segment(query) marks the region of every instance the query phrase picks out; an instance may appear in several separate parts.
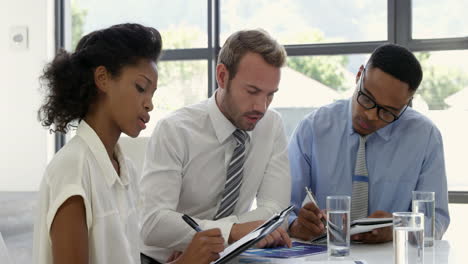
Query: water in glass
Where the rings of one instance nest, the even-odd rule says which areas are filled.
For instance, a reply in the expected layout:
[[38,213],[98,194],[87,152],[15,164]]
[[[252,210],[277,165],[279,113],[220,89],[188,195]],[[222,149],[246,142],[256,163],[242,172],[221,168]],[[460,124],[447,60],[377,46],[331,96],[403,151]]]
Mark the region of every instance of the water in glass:
[[350,235],[349,231],[350,227],[350,211],[328,211],[327,214],[328,221],[327,232],[328,232],[327,237],[329,255],[332,256],[339,257],[348,256],[350,252]]
[[423,243],[424,237],[424,227],[395,227],[393,231],[394,247],[394,264],[424,264],[424,247]]

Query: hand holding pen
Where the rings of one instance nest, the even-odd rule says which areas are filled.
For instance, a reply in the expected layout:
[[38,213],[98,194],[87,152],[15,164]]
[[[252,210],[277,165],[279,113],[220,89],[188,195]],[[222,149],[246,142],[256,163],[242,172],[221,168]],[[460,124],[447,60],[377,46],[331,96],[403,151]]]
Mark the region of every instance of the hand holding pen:
[[198,223],[194,222],[196,221],[194,220],[188,215],[184,214],[182,217],[183,220],[197,232],[201,232],[203,230],[199,227]]
[[187,215],[183,215],[182,218],[185,222],[197,232],[194,236],[192,240],[187,248],[178,259],[173,262],[178,264],[193,263],[209,264],[219,258],[219,253],[224,250],[224,240],[221,233],[221,230],[218,228],[211,229],[203,231],[198,224],[194,219]]
[[297,217],[291,224],[289,230],[292,237],[298,238],[304,240],[310,240],[321,235],[325,232],[326,221],[320,209],[317,205],[317,201],[310,190],[306,187],[306,194],[311,201],[303,205],[299,210]]
[[[318,207],[318,202],[316,198],[312,192],[309,187],[306,186],[305,189],[308,196],[312,203],[314,203],[314,204],[320,211],[319,205]],[[323,225],[326,226],[327,224],[326,218],[322,217],[320,219]]]

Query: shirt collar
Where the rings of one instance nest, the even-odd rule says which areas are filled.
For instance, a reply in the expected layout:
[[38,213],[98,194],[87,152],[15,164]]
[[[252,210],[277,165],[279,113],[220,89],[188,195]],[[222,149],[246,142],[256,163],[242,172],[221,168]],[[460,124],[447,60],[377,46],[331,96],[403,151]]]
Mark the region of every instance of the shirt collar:
[[[224,115],[219,108],[216,102],[216,91],[208,100],[208,112],[215,132],[218,140],[221,144],[228,138],[232,135],[232,133],[238,128],[232,124]],[[252,136],[252,131],[246,131],[249,136],[249,140]]]
[[[393,127],[400,121],[398,120],[394,122],[393,122],[382,128],[373,133],[378,135],[383,139],[386,141],[389,141],[392,133]],[[352,98],[348,100],[347,105],[348,103],[347,123],[347,130],[350,136],[354,133],[358,134],[354,130],[352,123],[352,104],[353,96]],[[370,136],[373,134],[369,135]]]
[[119,144],[117,143],[114,150],[119,163],[120,171],[120,178],[115,170],[104,146],[102,142],[98,136],[92,128],[82,119],[78,126],[76,134],[83,139],[88,146],[95,158],[97,162],[101,168],[103,176],[110,188],[116,181],[124,186],[128,186],[129,180],[128,170],[123,156]]

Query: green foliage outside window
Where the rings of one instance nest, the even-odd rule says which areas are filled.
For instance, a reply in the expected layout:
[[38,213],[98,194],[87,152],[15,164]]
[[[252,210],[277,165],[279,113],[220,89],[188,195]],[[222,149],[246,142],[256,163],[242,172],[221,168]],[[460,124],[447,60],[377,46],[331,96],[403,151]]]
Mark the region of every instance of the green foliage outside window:
[[72,49],[74,50],[80,38],[82,37],[83,33],[83,27],[87,14],[87,10],[81,9],[77,6],[76,1],[72,1],[71,3],[72,7],[71,9],[72,15]]
[[[460,70],[449,69],[428,63],[431,55],[428,51],[416,54],[423,67],[424,77],[418,92],[427,103],[430,110],[440,110],[447,109],[448,105],[443,101],[449,96],[468,86],[468,76]],[[201,82],[193,83],[203,78],[196,77],[206,73],[206,64],[195,61],[174,61],[159,63],[159,87],[168,87],[174,95],[182,97],[184,105],[193,103],[200,98],[198,85],[207,85]],[[346,67],[349,61],[347,56],[339,55],[337,56],[290,56],[287,63],[289,67],[339,92],[344,91],[348,89],[345,75]],[[186,43],[197,42],[206,42],[206,37],[198,28],[187,26],[177,26],[161,32],[163,39],[163,49],[179,49],[190,45]],[[77,6],[76,1],[72,1],[72,48],[74,49],[78,41],[83,36],[83,27],[87,14],[87,10],[81,9]],[[319,43],[325,40],[322,32],[316,29],[293,34],[292,39],[298,39],[302,43]],[[168,105],[158,105],[165,109],[173,108]],[[164,104],[164,100],[158,100],[159,104]]]
[[431,65],[429,61],[431,54],[428,52],[423,52],[415,54],[423,67],[423,80],[416,94],[420,94],[424,100],[428,105],[430,110],[443,110],[448,108],[448,105],[443,101],[449,96],[459,91],[468,86],[468,76],[460,70],[449,69],[439,66]]
[[[301,56],[289,57],[288,62],[288,66],[297,71],[302,73],[307,76],[339,92],[349,89],[346,85],[346,79],[344,73],[348,60],[346,56],[342,56]],[[304,31],[290,38],[295,39],[302,43],[320,43],[324,41],[324,37],[322,32],[318,30]]]

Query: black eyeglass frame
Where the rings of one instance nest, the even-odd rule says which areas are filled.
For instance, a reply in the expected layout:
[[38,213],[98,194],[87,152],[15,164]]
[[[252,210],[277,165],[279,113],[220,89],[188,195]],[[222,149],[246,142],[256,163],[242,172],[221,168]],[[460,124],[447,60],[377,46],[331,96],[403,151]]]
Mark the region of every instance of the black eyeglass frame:
[[[412,96],[409,101],[399,115],[396,115],[389,110],[382,106],[378,104],[369,96],[363,92],[362,91],[363,87],[364,77],[366,71],[365,67],[362,72],[360,77],[360,81],[358,93],[356,100],[360,106],[361,106],[367,110],[370,110],[374,108],[377,108],[377,115],[379,119],[387,123],[392,123],[399,119],[403,114],[411,103],[413,98]],[[381,117],[381,112],[383,109],[393,116],[393,120],[389,121],[388,121]],[[362,104],[359,100],[359,99],[362,95],[363,96],[371,102],[372,102],[374,106],[368,107]]]

